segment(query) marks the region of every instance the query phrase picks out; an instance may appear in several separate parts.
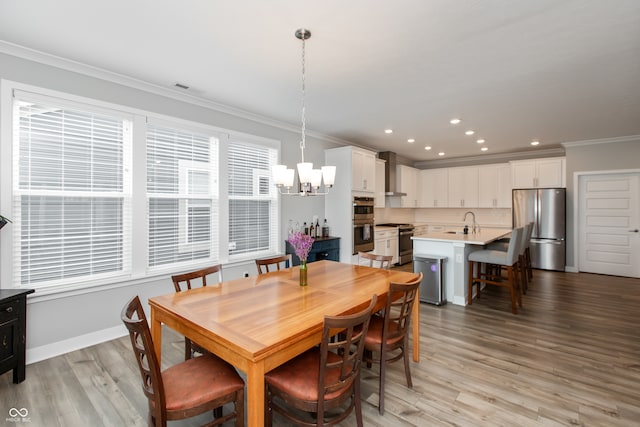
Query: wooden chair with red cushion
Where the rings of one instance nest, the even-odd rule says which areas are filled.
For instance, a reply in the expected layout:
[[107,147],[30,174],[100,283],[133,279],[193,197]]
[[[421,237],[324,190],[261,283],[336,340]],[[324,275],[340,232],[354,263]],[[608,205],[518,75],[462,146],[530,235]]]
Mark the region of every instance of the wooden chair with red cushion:
[[[192,281],[194,285],[198,283],[202,286],[207,286],[207,277],[216,273],[218,283],[223,282],[222,271],[222,266],[220,264],[198,270],[171,276],[176,292],[180,292],[186,289],[192,289]],[[196,352],[204,354],[208,352],[185,336],[185,360],[192,358]]]
[[[420,273],[417,277],[409,282],[403,283],[390,282],[389,291],[386,305],[382,315],[376,314],[372,316],[369,328],[365,338],[365,345],[364,360],[369,368],[374,363],[379,363],[380,368],[379,375],[379,413],[384,415],[384,387],[386,372],[386,364],[403,359],[407,386],[412,389],[412,381],[410,372],[408,334],[412,310],[419,286],[424,275]],[[379,359],[374,358],[374,353],[380,353]]]
[[325,316],[324,320],[322,341],[320,346],[316,346],[286,363],[265,374],[265,426],[270,427],[272,423],[273,411],[277,412],[289,421],[297,425],[312,426],[332,426],[345,420],[355,408],[357,426],[363,426],[361,406],[360,385],[360,370],[364,347],[364,337],[367,332],[370,318],[377,299],[375,294],[368,308],[356,314],[340,316]]
[[[205,425],[210,426],[220,425],[235,418],[235,426],[240,427],[244,426],[244,382],[233,367],[215,356],[205,355],[184,361],[161,372],[155,352],[147,320],[138,295],[128,302],[122,311],[121,318],[129,332],[134,353],[142,378],[143,390],[149,402],[149,426],[165,427],[168,421],[188,418],[213,410],[214,421]],[[232,402],[235,409],[230,413],[223,416],[222,407]]]
[[271,265],[275,265],[276,270],[281,270],[281,263],[283,263],[283,268],[288,268],[292,266],[292,258],[291,254],[288,254],[269,258],[257,259],[255,261],[258,272],[258,274],[262,274],[270,272],[269,267]]

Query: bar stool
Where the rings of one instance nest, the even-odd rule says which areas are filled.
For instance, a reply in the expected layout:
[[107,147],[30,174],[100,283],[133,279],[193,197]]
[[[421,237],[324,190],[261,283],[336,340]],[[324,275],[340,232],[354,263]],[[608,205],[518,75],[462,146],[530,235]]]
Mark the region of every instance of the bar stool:
[[[518,252],[519,255],[518,260],[518,268],[521,279],[521,290],[524,295],[528,289],[528,284],[533,278],[531,266],[530,251],[530,241],[533,230],[534,224],[533,222],[529,222],[524,227],[524,233]],[[507,251],[510,239],[506,238],[493,242],[486,246],[486,249],[494,250]]]
[[[516,228],[512,232],[507,251],[493,250],[489,249],[481,250],[470,253],[468,257],[469,267],[468,292],[468,301],[470,306],[472,304],[473,290],[473,285],[478,284],[477,294],[480,295],[480,288],[482,283],[505,287],[509,288],[511,300],[512,313],[517,315],[516,299],[519,306],[522,307],[521,291],[519,287],[518,270],[519,252],[522,240],[524,237],[524,228]],[[505,269],[507,273],[507,280],[503,281],[499,270],[496,274],[491,272],[482,273],[482,264],[493,264]],[[474,274],[474,266],[478,262],[477,275]]]

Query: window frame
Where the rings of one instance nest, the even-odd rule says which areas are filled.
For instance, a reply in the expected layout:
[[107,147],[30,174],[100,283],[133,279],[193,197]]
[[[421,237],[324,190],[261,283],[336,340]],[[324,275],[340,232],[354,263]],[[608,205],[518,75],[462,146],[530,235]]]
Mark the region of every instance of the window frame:
[[[123,287],[156,279],[178,271],[210,265],[208,261],[171,264],[164,268],[148,268],[148,230],[146,176],[146,135],[148,122],[207,132],[217,137],[219,145],[218,162],[219,211],[216,223],[212,225],[218,232],[218,262],[229,266],[251,262],[256,258],[279,253],[281,246],[278,238],[271,241],[269,250],[248,253],[237,256],[228,256],[228,234],[229,215],[227,158],[229,145],[235,142],[256,144],[277,149],[276,162],[281,156],[281,142],[273,139],[224,129],[219,127],[91,98],[71,94],[23,83],[2,79],[0,85],[0,213],[14,220],[14,212],[12,207],[14,170],[13,135],[13,109],[14,91],[22,91],[63,100],[74,103],[117,112],[131,116],[132,138],[130,173],[131,216],[130,237],[132,241],[129,262],[131,266],[130,271],[122,275],[105,278],[86,277],[72,283],[67,281],[59,286],[37,287],[39,296],[60,296],[97,291],[118,287]],[[13,263],[13,242],[17,235],[12,227],[3,229],[0,241],[0,278],[3,288],[21,288],[14,280]],[[275,229],[274,235],[280,236],[281,197],[276,192],[276,222],[269,225]],[[273,188],[269,175],[269,186]]]

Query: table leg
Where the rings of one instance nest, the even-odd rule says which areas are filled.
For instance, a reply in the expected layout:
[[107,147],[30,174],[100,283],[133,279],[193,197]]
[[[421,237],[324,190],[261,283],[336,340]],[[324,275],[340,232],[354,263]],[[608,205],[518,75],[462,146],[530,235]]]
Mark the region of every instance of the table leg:
[[247,427],[264,427],[264,414],[265,408],[264,404],[265,398],[264,373],[264,360],[249,364],[247,374]]
[[161,359],[162,337],[162,323],[156,319],[155,312],[153,307],[151,307],[151,331],[152,339],[154,346],[154,350],[156,354],[158,365],[161,366]]
[[419,362],[420,358],[419,350],[420,328],[420,292],[419,288],[418,288],[413,306],[413,314],[412,312],[413,320],[412,324],[413,344],[413,358],[414,362]]

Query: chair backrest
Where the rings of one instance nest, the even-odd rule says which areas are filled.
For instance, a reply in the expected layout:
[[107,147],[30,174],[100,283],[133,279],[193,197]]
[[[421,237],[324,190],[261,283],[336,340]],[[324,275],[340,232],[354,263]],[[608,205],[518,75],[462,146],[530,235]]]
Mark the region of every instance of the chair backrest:
[[275,265],[277,271],[281,269],[280,263],[283,263],[283,268],[288,268],[292,266],[292,258],[291,254],[287,254],[283,255],[269,258],[257,259],[255,261],[258,272],[258,274],[268,273],[270,271],[269,268],[270,265]]
[[364,349],[365,337],[368,329],[370,318],[377,301],[377,295],[374,294],[368,307],[364,310],[355,314],[339,316],[325,316],[324,320],[319,372],[318,393],[318,414],[324,414],[324,397],[336,391],[353,386],[355,381],[359,381],[359,375]]
[[522,235],[518,251],[520,256],[524,255],[526,249],[532,233],[533,228],[533,224],[534,223],[530,222],[523,226],[523,235]]
[[139,297],[135,296],[126,304],[121,313],[121,318],[129,332],[130,337],[135,357],[141,374],[143,391],[149,400],[149,405],[150,411],[156,420],[166,420],[166,404],[163,381],[160,369],[154,349],[151,335],[144,310],[141,304]]
[[521,243],[524,237],[524,227],[516,228],[512,230],[511,236],[508,247],[506,261],[506,265],[513,265],[517,261],[520,251]]
[[212,274],[218,273],[218,283],[223,282],[222,271],[222,266],[220,264],[190,272],[172,276],[172,279],[176,292],[182,291],[185,285],[187,290],[192,288],[192,281],[196,282],[200,281],[202,286],[206,286],[207,282],[206,277]]
[[420,272],[417,277],[406,283],[390,282],[389,288],[389,292],[384,313],[384,321],[382,342],[383,346],[382,352],[384,353],[384,346],[390,342],[400,342],[405,338],[417,292],[424,275]]
[[380,268],[386,269],[390,269],[391,265],[391,262],[393,258],[391,255],[387,256],[388,255],[378,255],[370,253],[360,252],[358,254],[359,258],[359,265],[364,265],[360,260],[364,259],[369,261],[369,267],[376,267],[373,262],[379,262],[379,265],[376,265]]
[[528,231],[525,236],[525,248],[527,248],[530,246],[530,242],[532,234],[534,228],[534,224],[535,223],[531,222],[527,225],[531,226],[528,229]]

